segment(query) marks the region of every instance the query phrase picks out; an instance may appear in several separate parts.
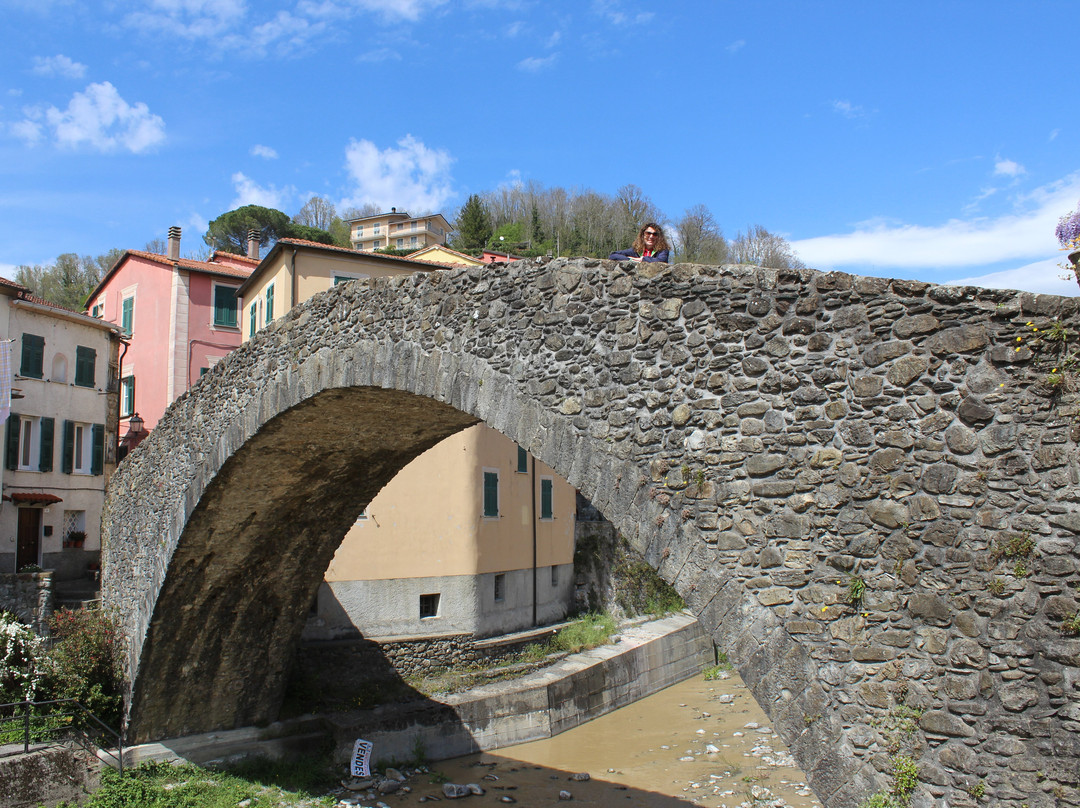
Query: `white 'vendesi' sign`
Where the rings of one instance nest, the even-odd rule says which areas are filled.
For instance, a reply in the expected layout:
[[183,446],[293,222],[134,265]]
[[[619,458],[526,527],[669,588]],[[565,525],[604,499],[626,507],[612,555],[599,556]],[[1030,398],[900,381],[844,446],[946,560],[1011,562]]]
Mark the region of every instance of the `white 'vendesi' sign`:
[[370,776],[369,766],[370,762],[373,743],[358,738],[355,743],[351,761],[351,772],[352,776],[366,778]]

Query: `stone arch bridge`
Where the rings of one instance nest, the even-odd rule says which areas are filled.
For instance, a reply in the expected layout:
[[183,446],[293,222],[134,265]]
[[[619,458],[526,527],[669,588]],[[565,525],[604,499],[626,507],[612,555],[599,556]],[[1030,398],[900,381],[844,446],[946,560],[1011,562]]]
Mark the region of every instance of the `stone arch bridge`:
[[587,496],[679,592],[736,666],[827,806],[853,806],[883,787],[901,755],[918,761],[917,805],[967,805],[980,793],[1000,805],[1078,804],[1080,763],[1080,642],[1062,623],[1076,614],[1080,523],[1076,400],[1071,369],[1061,378],[1061,349],[1073,350],[1080,321],[1076,300],[820,272],[559,259],[340,285],[294,309],[224,360],[175,405],[109,484],[104,521],[104,598],[121,613],[130,640],[128,738],[143,740],[260,723],[275,718],[305,613],[338,543],[361,509],[404,464],[453,432],[484,420],[558,471]]

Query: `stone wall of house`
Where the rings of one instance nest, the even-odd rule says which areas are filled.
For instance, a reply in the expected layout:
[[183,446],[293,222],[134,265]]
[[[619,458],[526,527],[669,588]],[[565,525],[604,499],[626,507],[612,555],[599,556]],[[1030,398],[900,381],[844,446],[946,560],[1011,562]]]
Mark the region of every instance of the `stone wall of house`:
[[[106,503],[105,597],[129,616],[134,726],[145,735],[195,727],[208,720],[254,723],[273,715],[285,660],[336,542],[369,496],[432,441],[482,419],[570,480],[678,592],[740,672],[828,808],[857,805],[910,760],[919,774],[913,805],[974,806],[978,798],[1014,808],[1080,803],[1080,640],[1072,632],[1078,607],[1080,512],[1076,370],[1072,363],[1080,324],[1076,299],[816,272],[558,259],[338,286],[296,308],[218,365],[193,392],[180,399],[113,480]],[[247,637],[243,653],[223,654],[219,636]]]
[[0,611],[10,612],[40,635],[44,635],[47,631],[48,621],[53,611],[53,598],[52,573],[48,571],[37,573],[0,573]]

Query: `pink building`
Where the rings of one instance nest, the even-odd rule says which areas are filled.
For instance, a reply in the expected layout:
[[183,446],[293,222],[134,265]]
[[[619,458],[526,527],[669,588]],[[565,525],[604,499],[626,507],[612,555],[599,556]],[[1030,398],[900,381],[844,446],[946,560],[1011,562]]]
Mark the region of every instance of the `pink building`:
[[120,434],[123,438],[131,427],[126,423],[135,413],[141,417],[144,431],[152,430],[169,404],[195,384],[206,371],[241,343],[236,290],[260,262],[256,259],[216,251],[209,262],[180,259],[180,227],[169,229],[168,256],[129,249],[116,263],[88,298],[87,309],[92,315],[117,324],[128,347],[121,347],[120,372]]

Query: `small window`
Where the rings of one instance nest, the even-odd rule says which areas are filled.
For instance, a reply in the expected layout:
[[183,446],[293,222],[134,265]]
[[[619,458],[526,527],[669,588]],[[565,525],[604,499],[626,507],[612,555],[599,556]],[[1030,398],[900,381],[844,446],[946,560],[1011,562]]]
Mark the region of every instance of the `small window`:
[[258,328],[257,313],[257,308],[255,303],[252,303],[249,310],[249,338],[254,336]]
[[423,594],[419,596],[419,616],[421,619],[430,618],[434,618],[438,616],[438,612],[440,600],[440,593],[433,594]]
[[214,326],[237,328],[237,299],[236,295],[237,287],[221,285],[214,285]]
[[559,569],[557,565],[551,565],[550,572],[551,588],[557,588],[559,583]]
[[22,418],[21,423],[21,433],[19,441],[20,449],[18,468],[22,470],[36,470],[38,463],[38,448],[36,438],[39,432],[38,419],[32,418]]
[[487,518],[497,518],[499,515],[499,478],[498,471],[493,471],[485,470],[483,474],[483,516]]
[[95,349],[83,346],[77,346],[76,351],[75,385],[85,387],[94,387],[95,378],[96,354]]
[[372,242],[372,249],[377,249],[381,247],[381,239],[377,239]]
[[400,248],[404,246],[404,238],[398,238],[397,241],[397,247]]
[[505,573],[499,573],[494,576],[494,602],[503,602],[505,598]]
[[73,463],[72,474],[90,474],[90,462],[92,450],[91,445],[91,426],[87,424],[78,423],[74,425],[73,444]]
[[517,449],[517,473],[528,473],[528,453],[524,448],[519,446]]
[[416,236],[412,236],[411,238],[410,236],[410,246],[417,246],[418,244],[418,239]]
[[91,316],[99,319],[103,317],[104,305],[103,303],[98,303],[93,306],[91,312]]
[[124,377],[121,381],[121,417],[130,417],[135,411],[135,377],[130,375]]
[[[375,223],[373,226],[373,235],[377,236],[380,235],[381,229],[381,223]],[[375,243],[377,247],[379,242],[377,240]]]
[[359,524],[367,521],[369,517],[367,507],[365,507],[356,518],[355,523]]
[[265,300],[265,323],[268,325],[274,320],[274,285],[270,284],[266,289]]
[[363,238],[364,234],[364,225],[356,225],[356,234],[355,234],[357,238]]
[[133,332],[133,324],[134,296],[124,297],[122,303],[121,326],[121,330],[124,336],[131,336]]
[[541,505],[540,508],[540,518],[548,520],[553,519],[553,479],[549,477],[545,477],[540,480]]
[[200,378],[201,378],[206,375],[209,371],[210,367],[201,367],[200,370],[200,374],[199,372]]
[[44,338],[37,335],[24,333],[22,337],[22,347],[20,375],[31,378],[42,379],[43,375]]

